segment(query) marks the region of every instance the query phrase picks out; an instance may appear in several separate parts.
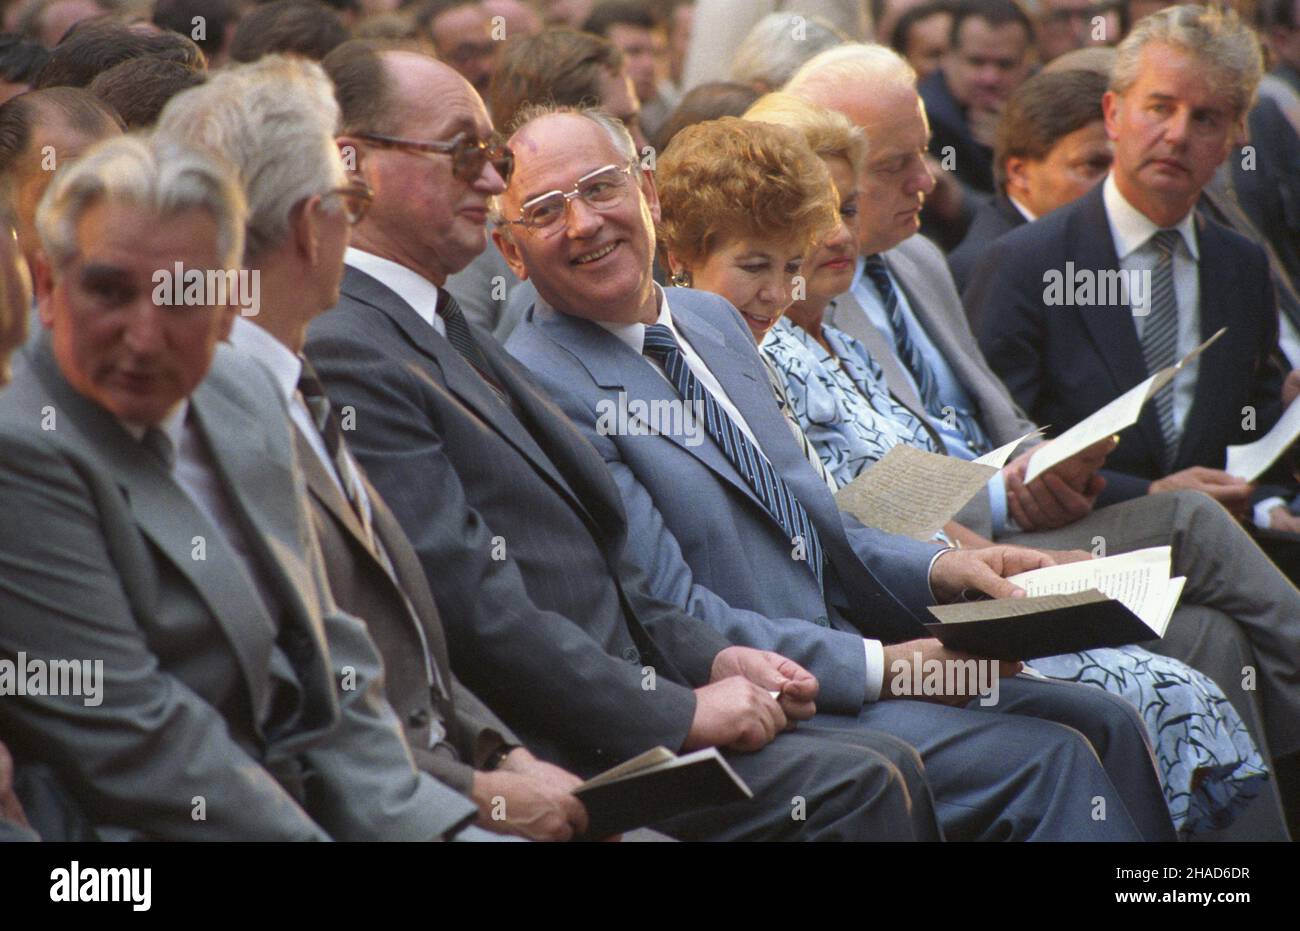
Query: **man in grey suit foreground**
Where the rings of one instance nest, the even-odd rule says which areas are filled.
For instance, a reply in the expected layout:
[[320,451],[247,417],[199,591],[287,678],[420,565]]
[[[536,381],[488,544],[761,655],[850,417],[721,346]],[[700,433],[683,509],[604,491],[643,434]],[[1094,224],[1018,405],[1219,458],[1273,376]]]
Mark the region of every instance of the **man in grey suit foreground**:
[[363,216],[371,195],[362,183],[350,183],[333,137],[339,114],[330,81],[316,63],[272,55],[251,64],[228,68],[171,102],[159,120],[158,134],[210,145],[238,171],[250,207],[244,266],[259,273],[260,312],[234,320],[230,340],[237,350],[264,363],[273,374],[279,397],[289,409],[316,532],[333,596],[342,609],[364,620],[382,655],[386,692],[400,719],[418,767],[475,800],[479,827],[540,840],[564,840],[586,829],[586,809],[572,793],[580,778],[534,758],[506,726],[455,677],[449,666],[443,626],[418,559],[397,522],[349,452],[339,421],[300,352],[308,321],[338,302],[349,224]]
[[0,701],[0,727],[19,761],[50,766],[99,826],[100,836],[182,839],[439,839],[456,831],[475,815],[471,801],[416,770],[379,684],[380,660],[362,622],[335,609],[323,580],[285,414],[263,369],[220,345],[235,311],[208,293],[177,303],[158,287],[158,272],[202,277],[238,268],[245,217],[244,199],[226,169],[193,150],[131,137],[107,141],[58,173],[37,214],[45,255],[36,268],[37,295],[46,332],[26,346],[28,359],[0,400],[0,653],[60,676],[62,684]]
[[[934,182],[917,154],[929,134],[909,66],[890,50],[874,45],[844,46],[813,59],[791,80],[790,93],[839,111],[864,130],[872,150],[859,182],[862,256],[854,287],[836,300],[826,320],[862,341],[880,367],[892,396],[935,427],[949,454],[970,458],[1036,430],[981,354],[940,250],[917,232],[916,214]],[[1181,660],[1214,678],[1246,722],[1260,747],[1280,758],[1300,747],[1300,691],[1294,671],[1300,667],[1300,593],[1227,513],[1206,495],[1182,490],[1095,509],[1099,460],[1081,454],[1027,485],[1022,480],[1030,451],[1027,447],[957,518],[966,526],[992,540],[1050,549],[1082,549],[1105,555],[1158,545],[1173,546],[1173,571],[1189,579],[1165,638],[1143,646]],[[934,372],[941,410],[929,410],[919,395],[918,380],[902,356],[878,286],[864,272],[864,261],[878,255],[912,340]],[[1273,791],[1261,817],[1275,830],[1280,824]]]
[[[1124,701],[1073,685],[1005,678],[991,708],[952,688],[929,701],[899,700],[885,678],[921,655],[931,661],[972,659],[945,651],[916,620],[935,599],[952,600],[965,588],[1009,595],[1017,589],[999,576],[1048,563],[1040,554],[1008,547],[968,554],[868,529],[838,509],[828,489],[809,465],[775,403],[752,338],[734,308],[719,297],[685,289],[662,290],[650,277],[658,203],[650,173],[630,169],[615,200],[598,203],[575,199],[538,219],[520,209],[539,193],[572,190],[574,181],[607,165],[634,166],[636,150],[620,126],[601,111],[558,109],[527,121],[510,139],[519,159],[517,173],[499,203],[496,243],[518,274],[536,284],[540,297],[510,339],[508,349],[526,364],[608,464],[629,516],[631,555],[645,570],[653,593],[706,620],[731,640],[791,655],[823,680],[824,714],[814,721],[830,727],[873,727],[901,738],[920,749],[947,836],[968,839],[1119,838],[1136,828],[1148,839],[1170,839],[1171,829],[1140,721]],[[731,418],[751,441],[751,459],[772,468],[767,483],[786,489],[806,523],[802,547],[777,521],[713,437],[688,436],[661,423],[657,430],[609,428],[600,412],[621,402],[664,410],[682,402],[667,361],[661,369],[649,355],[653,329],[691,347],[684,363],[720,406],[705,418]],[[1096,823],[1081,800],[1099,797],[1128,824]],[[1053,770],[1042,782],[1025,777],[1047,765]],[[1014,675],[1018,664],[1004,664],[1001,675]]]
[[[651,597],[625,555],[627,528],[616,490],[600,458],[490,337],[469,327],[441,284],[483,250],[487,198],[502,191],[511,162],[488,143],[492,124],[472,87],[448,67],[422,55],[348,43],[325,59],[343,113],[341,145],[375,192],[375,204],[354,232],[339,304],[309,325],[306,350],[335,404],[356,414],[350,445],[412,541],[446,624],[453,667],[540,757],[587,776],[660,744],[675,751],[717,746],[754,791],[755,798],[677,817],[657,827],[675,837],[704,839],[936,839],[940,834],[917,754],[899,740],[866,732],[844,734],[807,727],[783,734],[788,721],[811,717],[817,682],[796,664],[775,654],[733,646],[706,625]],[[422,153],[417,147],[458,137],[472,144],[459,158]],[[378,133],[409,143],[373,142]]]

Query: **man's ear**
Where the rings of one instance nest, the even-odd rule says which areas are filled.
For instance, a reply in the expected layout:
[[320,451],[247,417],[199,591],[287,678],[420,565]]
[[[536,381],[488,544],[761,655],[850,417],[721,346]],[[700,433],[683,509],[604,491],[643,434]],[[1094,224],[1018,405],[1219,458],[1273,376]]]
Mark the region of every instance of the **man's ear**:
[[1015,156],[1008,156],[1004,162],[1004,170],[1006,178],[1006,191],[1008,195],[1013,196],[1023,203],[1026,199],[1023,193],[1029,189],[1029,182],[1027,170],[1027,159]]
[[313,195],[299,202],[290,213],[290,240],[296,253],[306,262],[309,268],[315,268],[320,254],[320,239],[321,235],[319,207],[322,199],[320,195]]
[[492,239],[508,266],[518,279],[522,281],[528,279],[528,274],[522,258],[522,254],[512,232],[502,227],[494,226],[491,231]]
[[1102,103],[1104,122],[1108,139],[1113,143],[1118,140],[1117,122],[1119,109],[1123,106],[1123,100],[1113,91],[1107,90],[1103,96]]
[[653,221],[657,224],[661,222],[661,209],[655,184],[653,171],[642,168],[639,173],[639,179],[640,187],[649,207]]
[[51,328],[53,323],[53,293],[55,285],[53,269],[51,264],[42,250],[38,250],[35,257],[35,266],[32,270],[34,289],[38,305],[40,319],[43,326],[47,329]]

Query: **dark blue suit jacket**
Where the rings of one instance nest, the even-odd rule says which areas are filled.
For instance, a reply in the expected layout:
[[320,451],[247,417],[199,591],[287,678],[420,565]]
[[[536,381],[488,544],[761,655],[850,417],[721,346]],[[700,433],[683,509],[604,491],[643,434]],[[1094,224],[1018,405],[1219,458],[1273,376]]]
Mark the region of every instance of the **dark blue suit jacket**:
[[993,199],[979,208],[966,235],[958,247],[947,256],[948,264],[958,291],[964,290],[976,265],[993,242],[1011,230],[1023,225],[1028,222],[1005,193],[1000,191]]
[[[1148,377],[1130,306],[1045,306],[1044,275],[1051,269],[1066,274],[1066,263],[1096,272],[1120,269],[1103,203],[1102,184],[1076,202],[1003,236],[987,251],[963,297],[968,314],[980,319],[979,341],[988,362],[1029,416],[1056,435]],[[1201,357],[1195,394],[1172,471],[1194,466],[1223,468],[1226,446],[1255,441],[1271,428],[1281,413],[1280,389],[1283,375],[1269,359],[1276,347],[1278,323],[1266,254],[1243,237],[1198,214],[1200,312],[1202,340],[1226,325],[1228,332]],[[1144,494],[1150,481],[1165,475],[1161,453],[1163,444],[1154,406],[1149,404],[1109,458],[1102,504]],[[1256,411],[1256,430],[1242,429],[1248,405]],[[1264,479],[1285,481],[1279,472]]]

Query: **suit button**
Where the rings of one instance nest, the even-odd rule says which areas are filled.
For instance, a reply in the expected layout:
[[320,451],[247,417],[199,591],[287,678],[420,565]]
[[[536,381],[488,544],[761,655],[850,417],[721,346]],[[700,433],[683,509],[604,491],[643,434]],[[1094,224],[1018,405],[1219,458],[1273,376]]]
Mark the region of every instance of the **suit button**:
[[640,657],[636,648],[632,647],[624,648],[624,650],[622,654],[623,658],[629,662],[634,663],[639,662]]
[[827,616],[820,616],[815,619],[815,622],[818,626],[827,627],[831,626],[829,620]]
[[410,713],[408,717],[408,725],[411,729],[418,730],[428,726],[431,717],[428,709],[421,708]]

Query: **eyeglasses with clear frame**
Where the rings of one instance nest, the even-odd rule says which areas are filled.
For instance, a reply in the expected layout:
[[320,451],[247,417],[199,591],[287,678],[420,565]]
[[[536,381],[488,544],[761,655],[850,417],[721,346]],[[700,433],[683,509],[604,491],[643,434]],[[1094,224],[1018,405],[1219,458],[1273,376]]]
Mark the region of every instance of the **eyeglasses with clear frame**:
[[544,237],[551,237],[565,228],[568,204],[577,197],[593,209],[602,212],[612,209],[622,201],[629,191],[633,164],[620,165],[612,164],[601,167],[581,177],[568,192],[554,190],[534,197],[521,205],[519,217],[507,222],[524,227]]
[[367,213],[373,201],[373,192],[367,183],[359,178],[353,178],[347,185],[329,190],[323,197],[338,197],[343,207],[349,225],[354,226],[361,222]]
[[496,133],[488,140],[483,140],[466,133],[461,133],[449,141],[422,141],[372,133],[358,133],[355,137],[380,147],[450,156],[452,160],[453,176],[470,184],[478,179],[485,164],[490,162],[504,182],[508,183],[513,172],[514,156],[512,151]]

